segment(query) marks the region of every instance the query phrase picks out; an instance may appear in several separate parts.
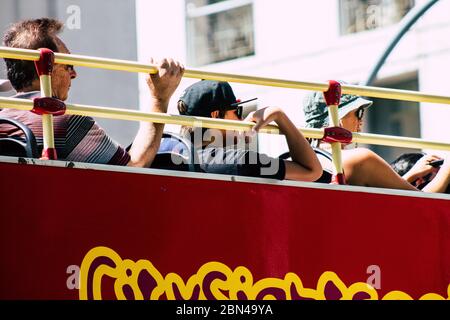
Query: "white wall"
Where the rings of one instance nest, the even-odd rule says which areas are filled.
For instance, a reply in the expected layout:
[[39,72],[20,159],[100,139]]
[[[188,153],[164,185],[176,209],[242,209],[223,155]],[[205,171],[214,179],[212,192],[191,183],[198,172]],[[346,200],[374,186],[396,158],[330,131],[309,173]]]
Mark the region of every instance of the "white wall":
[[[187,59],[186,58],[185,21],[184,0],[160,1],[136,0],[137,37],[138,49],[138,60],[143,62],[148,61],[151,57],[158,59],[169,57],[176,59],[184,63]],[[149,100],[149,92],[145,81],[146,75],[140,73],[139,78],[140,98],[141,106],[147,105]],[[178,89],[175,93],[171,101],[168,112],[172,114],[177,114],[176,103],[177,97],[181,95],[182,89],[194,81],[184,78]],[[178,131],[176,126],[167,125],[165,130],[174,131]]]

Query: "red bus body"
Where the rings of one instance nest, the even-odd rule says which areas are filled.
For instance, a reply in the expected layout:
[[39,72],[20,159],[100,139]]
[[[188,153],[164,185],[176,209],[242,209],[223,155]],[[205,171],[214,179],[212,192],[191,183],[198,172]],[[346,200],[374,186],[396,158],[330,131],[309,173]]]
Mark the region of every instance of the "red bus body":
[[446,195],[429,195],[416,192],[292,182],[145,169],[133,169],[100,165],[72,164],[56,161],[41,161],[2,157],[0,161],[0,224],[1,246],[0,299],[366,299],[448,299],[450,288],[450,198]]

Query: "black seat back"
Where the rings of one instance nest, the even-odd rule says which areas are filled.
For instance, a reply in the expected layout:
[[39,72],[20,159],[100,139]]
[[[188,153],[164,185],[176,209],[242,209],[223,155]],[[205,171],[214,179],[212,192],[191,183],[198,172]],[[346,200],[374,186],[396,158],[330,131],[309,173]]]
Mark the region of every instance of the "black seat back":
[[12,156],[34,158],[38,158],[38,149],[35,137],[33,133],[27,126],[20,122],[16,120],[4,117],[0,117],[0,124],[6,124],[14,126],[19,129],[24,133],[25,137],[25,142],[21,139],[12,137],[4,137],[0,136],[0,155],[8,156]]

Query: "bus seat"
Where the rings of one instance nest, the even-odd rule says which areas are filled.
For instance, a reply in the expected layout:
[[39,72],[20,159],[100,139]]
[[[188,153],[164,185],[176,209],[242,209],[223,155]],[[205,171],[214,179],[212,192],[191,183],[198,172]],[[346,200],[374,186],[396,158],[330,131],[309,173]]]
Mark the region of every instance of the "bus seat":
[[4,137],[0,136],[0,155],[7,156],[11,156],[33,158],[39,158],[38,149],[35,137],[33,133],[27,126],[20,122],[16,120],[4,117],[0,117],[0,124],[6,124],[14,126],[20,129],[24,133],[25,137],[25,142],[23,138],[15,137],[10,137],[12,136]]
[[160,147],[150,168],[184,171],[199,172],[201,171],[199,164],[197,152],[191,142],[177,134],[169,132],[164,132],[161,141]]

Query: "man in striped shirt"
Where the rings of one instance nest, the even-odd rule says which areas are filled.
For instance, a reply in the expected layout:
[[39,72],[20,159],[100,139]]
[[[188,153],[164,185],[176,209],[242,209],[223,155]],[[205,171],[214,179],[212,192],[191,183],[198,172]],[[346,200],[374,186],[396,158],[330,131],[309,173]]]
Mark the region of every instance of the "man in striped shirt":
[[[140,167],[149,167],[153,160],[158,149],[165,124],[155,124],[147,122],[141,122],[138,132],[133,142],[131,149],[127,152],[107,135],[103,129],[90,117],[70,115],[54,116],[54,126],[55,146],[60,160]],[[70,53],[63,41],[58,36],[64,25],[58,20],[46,18],[38,19],[21,21],[11,26],[5,33],[3,40],[4,45],[10,47],[29,49],[49,48],[55,52]],[[147,80],[151,98],[151,102],[146,111],[166,113],[170,98],[178,86],[185,68],[178,62],[171,59],[163,59],[162,61],[149,61],[158,66],[159,72],[153,75],[148,75]],[[8,77],[12,85],[17,92],[16,98],[31,99],[40,96],[40,83],[33,62],[9,59],[5,59]],[[73,66],[55,64],[52,74],[52,88],[54,97],[63,100],[67,100],[72,80],[76,78],[77,74]],[[42,117],[31,112],[11,109],[0,110],[0,116],[15,119],[27,125],[33,132],[37,141],[40,152],[43,147]],[[22,137],[21,132],[11,125],[0,124],[0,135]]]

